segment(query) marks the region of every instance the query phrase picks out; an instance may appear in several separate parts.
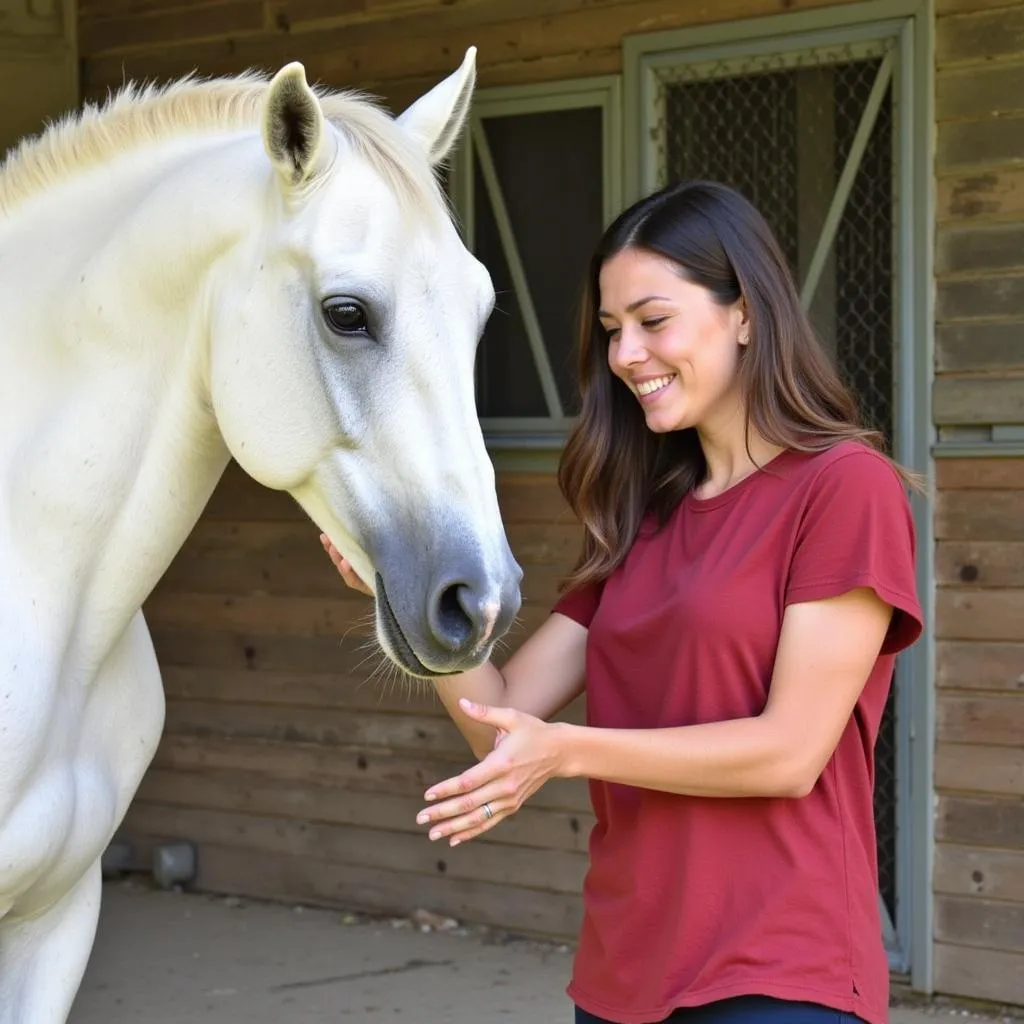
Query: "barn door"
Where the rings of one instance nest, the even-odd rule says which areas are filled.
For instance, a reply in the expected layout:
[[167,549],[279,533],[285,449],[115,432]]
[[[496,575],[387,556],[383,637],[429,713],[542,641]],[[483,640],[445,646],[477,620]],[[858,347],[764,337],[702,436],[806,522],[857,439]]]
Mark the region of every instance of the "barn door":
[[[743,47],[718,46],[715,53],[681,50],[651,62],[643,86],[645,172],[640,183],[643,192],[679,179],[706,178],[730,184],[747,196],[770,222],[796,275],[810,316],[844,378],[856,389],[866,421],[892,439],[897,418],[898,278],[897,158],[900,153],[894,83],[899,71],[898,40],[893,37],[775,50],[764,38]],[[897,955],[897,932],[901,782],[897,773],[900,722],[896,691],[887,706],[878,744],[876,813],[880,878],[879,899],[889,950]]]

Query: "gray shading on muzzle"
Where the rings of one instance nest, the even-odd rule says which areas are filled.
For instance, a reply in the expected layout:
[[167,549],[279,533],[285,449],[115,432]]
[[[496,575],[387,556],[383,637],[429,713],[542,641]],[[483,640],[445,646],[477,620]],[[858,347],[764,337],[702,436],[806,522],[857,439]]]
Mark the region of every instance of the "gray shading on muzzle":
[[521,606],[520,582],[523,574],[502,534],[488,557],[476,536],[450,516],[434,519],[444,525],[425,531],[422,518],[414,528],[393,530],[375,554],[378,613],[384,636],[406,670],[415,675],[434,676],[463,671],[484,660],[493,646],[510,628]]

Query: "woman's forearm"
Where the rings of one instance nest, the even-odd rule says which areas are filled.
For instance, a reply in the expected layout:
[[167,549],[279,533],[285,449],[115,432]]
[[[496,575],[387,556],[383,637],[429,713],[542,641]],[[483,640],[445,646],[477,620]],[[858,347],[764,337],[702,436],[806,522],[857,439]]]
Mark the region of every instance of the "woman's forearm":
[[564,725],[559,740],[563,755],[564,775],[590,778],[677,794],[707,797],[796,797],[806,795],[815,782],[813,767],[801,759],[801,745],[765,716],[691,726],[646,730],[605,729]]
[[475,721],[466,715],[459,706],[460,697],[477,703],[495,706],[506,706],[507,691],[505,681],[500,670],[489,661],[479,667],[466,672],[439,678],[434,681],[435,690],[456,725],[478,759],[486,756],[494,747],[496,731],[492,726]]

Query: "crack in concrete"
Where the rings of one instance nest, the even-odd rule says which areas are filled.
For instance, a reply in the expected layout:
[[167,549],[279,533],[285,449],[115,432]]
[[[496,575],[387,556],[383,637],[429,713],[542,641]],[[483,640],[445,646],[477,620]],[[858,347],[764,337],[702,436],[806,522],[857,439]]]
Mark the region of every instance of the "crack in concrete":
[[369,970],[317,979],[284,983],[270,987],[269,992],[276,992],[330,985],[373,977],[401,974],[416,970],[434,967],[446,967],[453,966],[455,961],[450,959],[438,961],[412,959],[402,964],[391,967]]

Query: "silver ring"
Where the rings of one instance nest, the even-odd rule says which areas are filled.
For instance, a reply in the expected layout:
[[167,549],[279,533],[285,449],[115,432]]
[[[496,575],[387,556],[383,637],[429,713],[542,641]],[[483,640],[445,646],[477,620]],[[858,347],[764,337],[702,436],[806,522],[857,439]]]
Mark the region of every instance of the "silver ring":
[[485,802],[482,806],[486,816],[489,821],[493,816],[493,812],[489,804],[490,803]]

